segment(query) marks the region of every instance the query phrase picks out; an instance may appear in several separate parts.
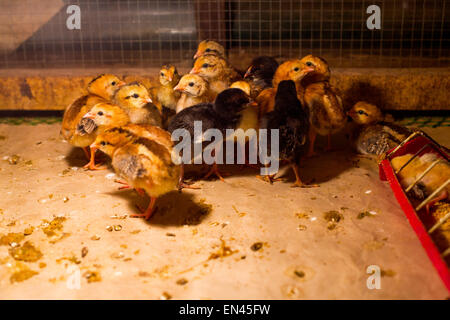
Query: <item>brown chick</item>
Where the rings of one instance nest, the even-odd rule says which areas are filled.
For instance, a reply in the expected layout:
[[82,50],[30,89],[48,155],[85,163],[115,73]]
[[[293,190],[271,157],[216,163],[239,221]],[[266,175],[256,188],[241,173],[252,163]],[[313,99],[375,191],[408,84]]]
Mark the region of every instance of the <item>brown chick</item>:
[[199,44],[196,52],[193,58],[194,60],[206,54],[210,54],[220,56],[218,57],[224,58],[226,57],[225,52],[225,50],[223,46],[217,42],[212,40],[204,40],[199,43]]
[[174,90],[174,88],[179,82],[181,78],[175,66],[171,65],[165,65],[160,69],[159,79],[161,86],[156,88],[156,97],[159,102],[162,106],[170,109],[175,110],[177,102],[180,97],[180,93]]
[[260,117],[265,114],[274,110],[275,102],[275,98],[278,85],[281,81],[286,80],[291,80],[295,82],[297,91],[298,98],[304,106],[303,99],[303,89],[301,88],[300,81],[309,73],[313,71],[313,69],[303,63],[298,59],[293,59],[295,60],[290,60],[283,63],[278,67],[272,80],[273,88],[269,88],[262,90],[255,100],[258,104],[260,109]]
[[[450,185],[447,181],[450,181],[450,166],[448,162],[444,161],[434,166],[411,190],[411,195],[418,200],[424,200],[442,185],[447,182],[448,184],[439,194],[426,205],[427,213],[434,203],[441,200],[449,200]],[[437,155],[433,153],[426,153],[421,156],[415,158],[398,173],[399,181],[403,188],[407,188],[411,184],[434,162],[439,159]],[[403,165],[414,156],[411,154],[404,154],[406,155],[396,157],[391,160],[392,167],[396,171],[400,169]]]
[[158,126],[162,126],[161,110],[160,110],[153,104],[149,93],[145,86],[137,82],[133,82],[122,86],[115,93],[113,101],[127,113],[130,118],[130,122],[136,124],[148,124]]
[[345,127],[347,120],[346,115],[341,98],[336,90],[329,84],[330,72],[329,67],[326,61],[322,58],[315,56],[309,55],[301,59],[301,63],[306,66],[314,70],[301,80],[300,90],[304,90],[303,98],[304,104],[309,108],[310,114],[310,122],[311,124],[309,138],[310,142],[309,151],[307,156],[314,156],[314,145],[317,134],[328,137],[328,142],[326,150],[331,150],[331,136]]
[[210,102],[214,100],[213,95],[210,91],[207,81],[202,77],[198,75],[194,74],[185,74],[181,79],[178,84],[174,89],[176,91],[181,92],[181,96],[177,103],[176,108],[176,114],[183,110],[197,104],[206,102]]
[[[173,142],[171,139],[171,135],[166,131],[159,127],[150,125],[138,125],[130,123],[120,127],[113,127],[105,130],[105,132],[113,133],[117,133],[119,136],[124,134],[129,137],[135,137],[135,136],[152,140],[158,143],[166,148],[171,153],[173,146]],[[125,186],[120,187],[119,190],[131,188],[128,183],[121,181],[117,180],[115,181]]]
[[121,128],[114,128],[99,135],[91,146],[92,149],[98,149],[105,153],[112,158],[112,165],[117,175],[126,181],[129,185],[137,190],[144,190],[150,196],[150,202],[147,208],[143,213],[132,215],[134,217],[143,217],[148,220],[152,215],[154,211],[154,206],[157,198],[177,188],[178,182],[180,175],[180,166],[173,163],[171,157],[171,151],[155,140],[136,135],[125,127]]
[[231,83],[241,78],[239,74],[230,66],[228,64],[226,60],[214,55],[208,54],[200,57],[195,61],[194,66],[190,72],[192,74],[196,74],[201,76],[205,78],[208,82],[210,91],[214,94],[214,98],[221,92],[229,87]]
[[102,102],[107,102],[111,100],[116,90],[125,83],[115,76],[110,74],[101,74],[90,81],[87,87],[88,94],[81,97],[76,100],[70,105],[66,109],[64,113],[60,132],[61,136],[71,144],[78,147],[82,147],[88,159],[90,158],[88,147],[84,145],[78,145],[78,137],[75,136],[75,132],[78,124],[82,116],[90,110],[95,104]]
[[385,118],[380,109],[376,106],[363,101],[360,101],[353,106],[346,114],[350,116],[357,126],[351,133],[351,143],[358,153],[365,155],[373,155],[380,156],[397,146],[411,134],[413,130],[382,120]]
[[[129,123],[130,119],[124,110],[117,106],[112,104],[102,102],[102,103],[97,104],[88,112],[83,116],[79,122],[73,139],[77,140],[77,144],[83,147],[89,146],[95,139],[98,134],[104,132],[107,128],[115,126],[122,126]],[[90,152],[90,162],[83,167],[92,170],[100,169],[95,164],[95,150],[91,149]]]

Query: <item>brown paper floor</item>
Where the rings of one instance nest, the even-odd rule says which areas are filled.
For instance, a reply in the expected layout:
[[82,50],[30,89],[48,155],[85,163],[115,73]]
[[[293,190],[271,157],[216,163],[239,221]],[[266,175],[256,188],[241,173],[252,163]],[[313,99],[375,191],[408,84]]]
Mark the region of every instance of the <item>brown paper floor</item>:
[[[43,255],[35,262],[16,261],[12,256],[14,248],[6,244],[0,246],[0,299],[158,299],[163,296],[175,299],[383,299],[415,299],[446,298],[448,294],[387,184],[379,180],[376,164],[366,159],[358,159],[346,150],[325,154],[303,163],[302,174],[306,180],[314,178],[321,188],[302,189],[290,188],[291,181],[268,184],[255,178],[256,170],[248,169],[241,171],[238,167],[222,168],[234,174],[225,181],[200,181],[201,190],[187,190],[182,193],[173,192],[157,201],[158,211],[149,222],[129,217],[122,219],[113,218],[136,212],[135,203],[145,206],[148,199],[140,199],[132,190],[119,191],[110,170],[88,172],[78,168],[85,162],[83,153],[58,139],[59,124],[30,126],[0,124],[0,234],[31,232],[20,243],[31,242]],[[382,269],[381,290],[369,290],[366,285],[367,277],[366,268],[370,265],[377,265]],[[447,147],[450,141],[449,128],[424,129]],[[323,215],[330,211],[336,211],[343,216],[333,229]],[[38,273],[24,281],[11,283],[11,279],[28,275],[23,270],[24,266]],[[59,230],[57,224],[46,225],[44,220],[51,221],[60,215],[66,218]],[[7,157],[20,155],[17,165],[10,164]],[[376,214],[357,219],[360,213],[369,211]],[[77,274],[81,275],[80,288],[76,290],[76,279]],[[254,243],[262,242],[262,248],[254,252]],[[107,231],[108,225],[119,230],[121,231]],[[292,179],[291,171],[287,171],[287,176]]]

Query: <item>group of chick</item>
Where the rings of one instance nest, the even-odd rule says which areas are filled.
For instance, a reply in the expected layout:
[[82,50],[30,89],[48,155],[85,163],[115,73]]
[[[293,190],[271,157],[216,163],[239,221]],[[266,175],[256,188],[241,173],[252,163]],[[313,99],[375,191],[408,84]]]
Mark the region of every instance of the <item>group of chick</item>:
[[[60,134],[72,145],[83,148],[89,161],[85,168],[94,170],[99,168],[95,161],[96,150],[100,150],[110,157],[112,166],[126,188],[133,188],[143,195],[144,190],[150,197],[150,203],[144,212],[135,216],[150,218],[154,210],[156,198],[172,190],[190,186],[183,181],[184,165],[176,165],[171,158],[173,146],[171,134],[174,130],[183,128],[194,134],[194,121],[202,121],[203,130],[214,128],[224,132],[228,129],[279,129],[279,160],[287,161],[293,168],[296,178],[295,187],[313,187],[301,181],[298,164],[302,158],[313,156],[316,135],[328,136],[328,150],[331,149],[331,136],[344,128],[347,122],[347,115],[363,126],[354,132],[353,140],[358,151],[365,154],[382,154],[403,140],[402,136],[407,135],[409,130],[383,121],[381,113],[376,106],[363,102],[357,103],[348,113],[344,108],[340,94],[330,84],[330,68],[325,60],[317,56],[309,55],[301,59],[292,59],[279,64],[274,58],[266,56],[256,57],[245,72],[240,72],[231,66],[227,60],[224,47],[215,41],[205,40],[200,43],[194,57],[193,67],[189,74],[180,76],[175,66],[167,65],[162,67],[159,77],[160,83],[159,87],[147,88],[139,82],[125,83],[112,74],[102,74],[92,80],[87,87],[88,94],[79,98],[65,110]],[[207,175],[215,174],[223,179],[215,163]],[[272,184],[273,176],[266,176]]]

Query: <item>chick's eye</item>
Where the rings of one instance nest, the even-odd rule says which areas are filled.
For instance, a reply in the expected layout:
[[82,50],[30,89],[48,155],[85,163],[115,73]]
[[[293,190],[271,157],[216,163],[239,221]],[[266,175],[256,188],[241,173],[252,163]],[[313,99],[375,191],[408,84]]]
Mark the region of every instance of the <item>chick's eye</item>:
[[363,110],[359,110],[358,113],[358,114],[363,115],[364,113],[364,111]]
[[105,146],[106,144],[106,142],[105,141],[101,141],[100,144],[100,145]]
[[305,63],[307,64],[306,65],[310,67],[313,66],[313,63],[309,61]]
[[112,84],[110,85],[115,86],[116,84],[116,82],[114,81],[110,83]]
[[208,48],[204,51],[206,52],[210,52],[211,50],[212,49]]
[[188,85],[191,87],[195,86],[194,85],[193,81],[192,83],[191,81]]
[[300,68],[296,67],[295,66],[294,71],[298,72],[296,71],[299,71],[299,69]]
[[164,73],[162,72],[159,74],[162,76],[164,76]]
[[209,64],[205,63],[202,65],[202,68],[208,68],[209,66]]
[[101,111],[100,110],[97,114],[100,116],[102,116],[104,113]]
[[140,96],[136,93],[132,95],[134,99],[135,98],[138,98]]

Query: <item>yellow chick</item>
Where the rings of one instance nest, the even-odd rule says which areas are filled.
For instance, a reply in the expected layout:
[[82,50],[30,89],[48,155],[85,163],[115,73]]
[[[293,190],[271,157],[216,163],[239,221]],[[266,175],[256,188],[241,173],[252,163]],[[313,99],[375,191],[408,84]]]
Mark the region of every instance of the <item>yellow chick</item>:
[[[235,129],[241,129],[245,131],[249,129],[255,129],[257,132],[259,127],[258,110],[258,104],[254,102],[246,105],[240,113],[241,117],[239,123]],[[235,88],[240,89],[246,93],[249,98],[250,96],[251,88],[250,84],[245,81],[238,81],[231,84],[230,88]],[[248,141],[248,137],[246,137],[246,141]]]
[[384,120],[384,116],[382,112],[377,106],[364,101],[358,101],[347,113],[357,124],[362,125],[367,125],[379,122]]
[[[119,107],[112,104],[102,102],[97,104],[88,112],[82,117],[77,126],[73,139],[77,141],[77,145],[84,147],[90,146],[98,134],[101,133],[110,127],[117,126],[122,126],[130,122],[130,120],[127,114]],[[92,170],[100,169],[95,164],[95,150],[91,149],[90,152],[90,162],[83,167]]]
[[78,147],[82,147],[88,159],[90,157],[88,148],[83,145],[78,145],[77,137],[74,136],[77,126],[82,116],[98,103],[103,102],[107,102],[111,100],[116,90],[125,83],[115,76],[110,74],[101,74],[90,81],[87,87],[88,94],[81,97],[76,100],[70,105],[66,109],[64,113],[60,132],[61,136],[71,144]]
[[149,93],[145,86],[137,82],[133,82],[122,86],[115,93],[113,101],[127,113],[130,118],[130,122],[136,124],[147,124],[159,126],[162,126],[161,110],[160,110],[153,104]]
[[297,59],[292,59],[294,60],[289,60],[279,65],[274,75],[272,82],[273,87],[262,90],[255,100],[258,104],[260,109],[260,117],[265,114],[274,110],[275,102],[275,98],[278,86],[281,81],[286,80],[291,80],[295,82],[297,93],[297,97],[304,106],[303,94],[303,90],[300,83],[303,78],[307,76],[307,74],[313,71],[311,67],[304,64],[301,60]]
[[200,103],[209,102],[213,101],[212,95],[209,89],[207,81],[200,76],[195,74],[187,74],[182,77],[178,84],[174,89],[176,91],[181,92],[181,96],[177,103],[176,108],[176,114],[183,110],[192,106]]
[[98,136],[95,141],[91,146],[92,149],[98,149],[105,153],[112,158],[112,165],[117,175],[123,179],[132,187],[138,190],[144,190],[150,196],[150,202],[147,208],[143,213],[132,215],[134,217],[143,217],[148,220],[154,211],[155,202],[157,198],[177,188],[180,175],[180,166],[173,163],[171,157],[171,150],[169,150],[163,145],[151,139],[135,135],[126,128],[116,128],[106,131]]
[[231,84],[230,87],[231,88],[236,88],[240,89],[246,93],[250,98],[251,94],[251,88],[250,84],[246,81],[240,80],[241,81],[236,81]]
[[156,93],[156,97],[162,106],[170,109],[175,110],[177,102],[180,97],[180,93],[173,88],[178,84],[180,80],[180,76],[175,66],[171,65],[165,65],[160,69],[159,79],[161,86],[157,88]]
[[[413,197],[417,199],[422,200],[429,196],[450,178],[450,164],[445,161],[436,165],[411,189]],[[414,182],[432,163],[439,159],[437,155],[433,153],[426,153],[421,156],[415,158],[398,173],[399,182],[404,189]],[[448,200],[450,189],[450,183],[433,199],[426,205],[427,213],[434,203],[441,200]],[[391,160],[392,167],[396,171],[400,169],[403,165],[414,156],[411,154],[404,154],[406,155],[396,157]]]
[[317,134],[328,137],[328,142],[326,150],[331,150],[331,136],[344,128],[347,122],[347,117],[342,102],[342,100],[336,89],[329,84],[330,70],[326,61],[322,58],[315,56],[309,55],[301,59],[301,64],[314,70],[303,78],[301,82],[300,89],[304,88],[303,101],[305,106],[309,108],[311,126],[309,136],[310,143],[307,157],[315,155],[314,148],[315,141]]
[[206,54],[210,54],[220,56],[218,57],[224,58],[226,57],[224,48],[222,45],[215,41],[209,40],[204,40],[199,43],[199,44],[196,52],[193,58],[194,60]]
[[210,91],[214,94],[214,99],[217,94],[228,88],[231,83],[236,80],[239,80],[240,76],[229,66],[226,60],[215,55],[207,54],[209,55],[203,55],[196,60],[192,69],[189,73],[199,75],[205,78],[208,82]]
[[[240,135],[245,133],[248,129],[254,129],[256,133],[256,139],[258,134],[259,126],[259,112],[258,105],[255,101],[244,106],[243,110],[240,113],[240,119],[235,129],[242,129],[242,132],[237,131],[233,136],[233,138],[235,137],[240,141],[244,140],[247,144],[249,140],[249,136],[240,137]],[[250,97],[251,87],[249,83],[245,81],[237,81],[231,84],[230,88],[235,88],[240,89],[245,92],[248,97]],[[245,154],[245,144],[240,146],[243,154]],[[257,149],[252,151],[257,152]]]
[[358,126],[351,132],[351,140],[354,147],[358,153],[366,155],[375,155],[380,156],[393,148],[397,146],[411,134],[412,130],[387,121],[383,121],[385,118],[380,109],[376,106],[363,101],[360,101],[353,106],[347,113]]

